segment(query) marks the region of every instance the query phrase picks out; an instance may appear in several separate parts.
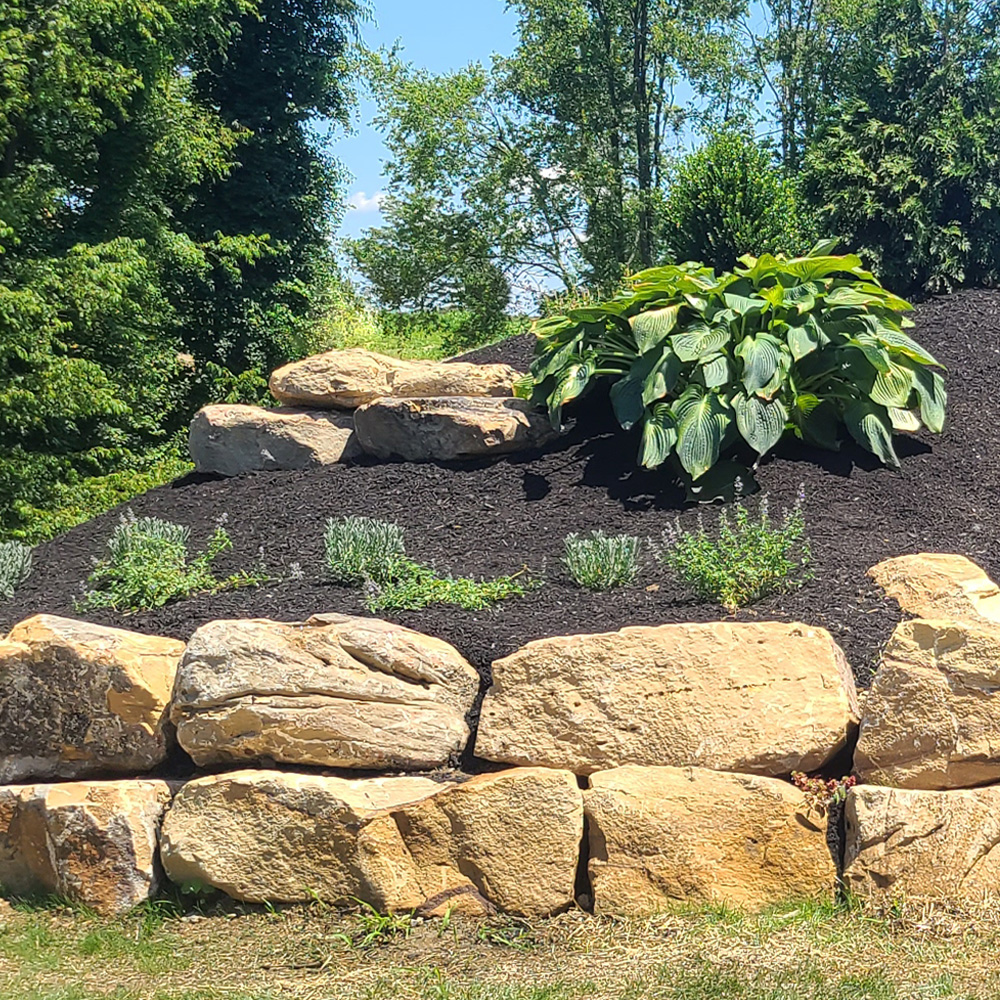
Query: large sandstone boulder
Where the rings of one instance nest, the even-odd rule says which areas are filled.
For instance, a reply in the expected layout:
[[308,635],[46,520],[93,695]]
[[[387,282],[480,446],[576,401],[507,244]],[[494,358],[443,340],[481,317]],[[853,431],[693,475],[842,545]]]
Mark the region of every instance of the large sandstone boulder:
[[184,642],[48,615],[37,615],[17,625],[0,644],[0,782],[9,783],[41,778],[73,778],[104,772],[139,772],[151,770],[165,759],[168,753],[167,712],[177,664],[184,649]]
[[355,414],[355,427],[360,445],[368,453],[383,459],[398,458],[410,461],[438,461],[503,454],[540,446],[556,436],[546,414],[537,411],[524,399],[459,398],[379,399],[358,409]]
[[65,783],[0,789],[0,880],[8,891],[27,893],[32,891],[51,892],[107,915],[122,913],[156,894],[159,882],[158,844],[161,819],[172,794],[168,782],[156,780],[121,780]]
[[478,756],[497,761],[565,768],[582,775],[627,764],[689,766],[781,776],[820,768],[844,749],[857,727],[857,702],[853,678],[839,647],[825,630],[800,624],[712,622],[626,628],[613,633],[559,637],[534,641],[493,664],[493,682],[482,707],[476,750]]
[[912,620],[901,622],[891,637],[865,703],[854,761],[855,773],[866,783],[921,789],[942,789],[971,787],[1000,781],[1000,627],[980,618],[980,624],[949,620]]
[[934,553],[919,553],[888,559],[871,568],[867,574],[889,597],[897,601],[904,612],[915,617],[941,619],[978,620],[984,618],[1000,622],[1000,589],[974,562],[961,555]]
[[996,899],[1000,893],[1000,787],[940,792],[859,785],[849,791],[845,809],[846,840],[843,877],[849,890],[860,897],[885,902],[907,899],[918,901],[931,900],[958,907]]
[[495,906],[522,915],[545,915],[571,903],[582,828],[582,795],[572,775],[564,772],[521,769],[479,776],[460,785],[436,783],[424,777],[375,777],[356,780],[272,771],[243,771],[197,779],[183,786],[164,823],[162,855],[167,875],[179,884],[212,885],[234,897],[248,901],[363,900],[383,911],[420,909],[431,914],[448,908],[481,914]]
[[320,467],[345,461],[361,453],[354,431],[352,415],[326,411],[283,408],[274,409],[245,405],[218,404],[204,407],[195,416],[190,426],[189,437],[190,454],[198,472],[235,476],[258,470],[294,470]]
[[438,639],[376,619],[330,614],[291,624],[260,620],[215,621],[200,627],[191,637],[177,674],[171,713],[181,745],[199,765],[267,759],[279,762],[334,767],[426,769],[441,765],[463,748],[470,732],[464,720],[478,691],[478,674],[452,646]]
[[592,774],[584,799],[589,837],[589,868],[596,914],[648,916],[666,908],[671,902],[724,903],[757,909],[789,898],[832,897],[838,873],[826,842],[826,820],[807,807],[803,794],[791,784],[776,779],[691,768],[629,766]]
[[272,394],[283,404],[324,408],[353,409],[381,397],[510,396],[513,383],[521,374],[503,364],[480,365],[463,362],[405,361],[362,349],[327,352],[285,365],[272,373],[269,383]]

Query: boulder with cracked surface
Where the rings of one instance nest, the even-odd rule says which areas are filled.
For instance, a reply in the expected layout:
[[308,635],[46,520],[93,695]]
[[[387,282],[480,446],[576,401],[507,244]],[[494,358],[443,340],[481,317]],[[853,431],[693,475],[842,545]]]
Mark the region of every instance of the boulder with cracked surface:
[[476,745],[477,756],[506,763],[566,768],[583,775],[627,764],[689,766],[776,776],[819,769],[843,750],[855,734],[858,721],[855,682],[841,650],[826,630],[801,624],[712,622],[626,628],[613,633],[556,637],[534,641],[493,664],[493,684],[483,703]]
[[979,566],[964,556],[944,553],[917,553],[888,559],[871,568],[867,574],[889,597],[897,602],[904,613],[921,618],[981,621],[985,619],[1000,623],[1000,588]]
[[171,713],[181,745],[199,765],[265,760],[327,767],[429,769],[442,765],[463,749],[469,733],[465,718],[478,691],[478,673],[452,646],[438,639],[377,619],[326,613],[300,624],[262,620],[213,621],[193,633],[178,670]]
[[42,892],[57,894],[108,916],[122,913],[154,896],[159,886],[158,840],[163,813],[171,797],[171,786],[162,780],[87,781],[0,788],[0,880],[8,891],[25,893]]
[[368,453],[383,459],[399,458],[409,461],[439,461],[504,454],[540,446],[556,436],[547,415],[521,399],[452,397],[444,398],[378,399],[358,409],[355,414],[355,428],[361,447]]
[[168,707],[178,662],[185,647],[183,642],[50,615],[38,615],[17,624],[0,644],[0,783],[13,783],[39,779],[82,777],[107,772],[146,772],[167,759],[170,741]]
[[889,641],[865,703],[854,761],[855,772],[864,783],[933,790],[969,787],[1000,782],[1000,625],[981,618],[977,624],[970,621],[912,619],[900,623]]
[[723,903],[758,909],[789,898],[832,898],[838,873],[826,842],[826,818],[809,808],[802,793],[791,784],[777,779],[691,768],[629,766],[591,774],[584,800],[589,840],[589,869],[596,913],[645,917],[666,909],[672,902]]
[[288,405],[323,408],[353,409],[381,398],[472,396],[511,396],[513,383],[521,374],[503,363],[482,365],[465,362],[413,361],[401,360],[364,349],[353,348],[345,350],[335,350],[290,363],[275,370],[269,380],[270,391],[279,402]]
[[167,875],[178,884],[213,885],[237,899],[255,902],[294,902],[318,898],[332,903],[360,899],[383,911],[484,913],[496,908],[529,917],[553,913],[571,904],[583,822],[582,795],[572,774],[547,770],[518,769],[479,776],[461,783],[438,783],[423,777],[378,777],[355,779],[270,771],[242,771],[196,779],[181,789],[164,823],[162,855]]
[[843,880],[854,895],[881,903],[900,900],[931,901],[960,907],[994,900],[1000,896],[1000,787],[946,791],[930,791],[859,785],[849,791],[845,807],[846,837]]
[[342,462],[361,454],[351,415],[324,410],[270,409],[251,405],[218,404],[204,407],[193,418],[189,432],[189,450],[198,472],[234,476],[254,471],[295,470],[322,467]]

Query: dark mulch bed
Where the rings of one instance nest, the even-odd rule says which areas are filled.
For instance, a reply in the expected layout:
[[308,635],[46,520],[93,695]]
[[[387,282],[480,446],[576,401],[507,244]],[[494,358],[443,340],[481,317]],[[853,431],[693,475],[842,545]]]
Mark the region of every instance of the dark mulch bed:
[[[605,404],[593,403],[571,433],[543,451],[494,461],[433,465],[359,463],[317,472],[259,474],[231,480],[191,477],[133,500],[132,510],[188,524],[199,547],[223,514],[236,548],[218,564],[223,572],[250,566],[260,554],[269,569],[286,580],[258,588],[195,598],[127,618],[107,613],[88,615],[95,621],[185,638],[200,624],[215,618],[258,616],[294,621],[322,611],[362,613],[359,594],[324,583],[321,534],[325,517],[349,514],[377,515],[404,524],[411,555],[456,573],[491,576],[527,566],[546,581],[542,588],[488,612],[472,613],[445,607],[388,616],[399,623],[442,637],[457,646],[488,679],[489,664],[531,639],[558,634],[612,630],[625,626],[725,618],[723,609],[697,603],[651,558],[636,586],[604,594],[583,593],[567,580],[560,566],[562,539],[569,531],[597,528],[655,538],[679,510],[682,523],[694,524],[699,510],[683,508],[682,497],[665,476],[634,469],[635,439],[614,428]],[[949,420],[945,433],[897,440],[904,470],[892,473],[850,442],[835,456],[790,445],[764,463],[757,476],[774,509],[791,503],[802,484],[816,577],[799,590],[763,601],[737,618],[799,620],[828,628],[845,650],[860,682],[866,683],[900,612],[868,583],[864,571],[887,556],[924,550],[966,553],[995,577],[1000,573],[1000,432],[996,394],[1000,379],[1000,292],[973,290],[927,301],[918,307],[916,336],[948,366]],[[117,520],[113,511],[36,550],[34,574],[14,599],[0,605],[0,630],[35,612],[75,615],[72,601]],[[533,342],[520,338],[474,352],[473,359],[527,365]],[[291,564],[300,563],[305,579],[287,579]]]

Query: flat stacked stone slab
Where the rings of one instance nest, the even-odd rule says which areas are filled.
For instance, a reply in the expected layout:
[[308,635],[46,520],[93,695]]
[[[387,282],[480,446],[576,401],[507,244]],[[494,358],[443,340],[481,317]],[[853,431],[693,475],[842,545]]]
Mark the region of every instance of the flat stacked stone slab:
[[197,779],[183,787],[166,818],[163,833],[163,861],[167,874],[177,883],[215,886],[233,897],[253,902],[362,899],[382,911],[406,910],[484,913],[496,908],[526,916],[548,915],[571,904],[583,825],[582,795],[572,774],[544,769],[518,769],[479,776],[460,784],[439,784],[422,777],[378,777],[357,780],[283,772],[243,771]]
[[196,414],[190,426],[189,437],[190,454],[198,472],[235,476],[255,471],[296,470],[322,467],[346,461],[361,454],[350,414],[324,410],[271,409],[246,405],[217,404],[205,407]]
[[181,642],[49,615],[38,615],[18,624],[0,644],[0,783],[14,783],[40,779],[85,777],[103,772],[132,773],[149,771],[165,760],[168,753],[168,709],[177,666],[185,647]]
[[825,630],[800,624],[714,622],[626,628],[613,633],[559,637],[534,641],[493,664],[493,684],[483,703],[476,746],[476,755],[503,763],[557,767],[587,774],[628,764],[686,766],[786,777],[794,770],[816,771],[844,750],[857,731],[858,709],[853,677],[839,647]]
[[832,898],[838,874],[826,842],[826,818],[807,808],[803,794],[789,783],[775,779],[692,768],[628,766],[591,774],[584,801],[589,841],[589,870],[596,914],[649,916],[677,902],[729,904],[756,909],[779,901],[797,898]]
[[915,619],[902,622],[892,634],[866,700],[854,762],[855,772],[864,783],[930,790],[972,787],[1000,781],[1000,626],[980,617],[978,624],[962,620]]
[[843,879],[852,894],[883,904],[902,900],[929,901],[960,907],[996,901],[1000,894],[1000,787],[950,791],[929,791],[861,785],[849,790],[845,810],[846,842]]
[[201,765],[261,760],[330,767],[428,769],[441,765],[462,750],[470,734],[465,719],[478,691],[478,673],[452,646],[438,639],[376,619],[330,614],[291,624],[260,620],[217,621],[202,626],[192,635],[178,670],[171,714],[181,746]]
[[540,446],[556,436],[545,413],[537,412],[527,401],[516,399],[465,397],[378,399],[359,408],[355,414],[355,427],[360,446],[368,453],[382,459],[401,459],[409,461],[441,461],[504,454]]
[[0,788],[0,882],[9,893],[47,892],[56,894],[107,915],[121,914],[156,894],[160,880],[158,853],[159,834],[163,813],[171,798],[171,786],[163,780],[89,781]]
[[513,382],[521,375],[514,368],[500,364],[479,365],[463,362],[405,361],[362,349],[349,349],[316,355],[281,367],[272,373],[268,384],[272,393],[282,404],[303,407],[354,409],[380,398],[469,396],[474,397],[511,396]]

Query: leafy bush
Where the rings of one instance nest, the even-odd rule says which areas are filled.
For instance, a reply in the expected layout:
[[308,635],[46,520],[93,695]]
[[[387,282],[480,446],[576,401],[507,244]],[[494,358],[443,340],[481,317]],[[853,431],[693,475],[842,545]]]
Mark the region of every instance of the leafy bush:
[[565,538],[563,563],[571,577],[577,585],[595,591],[607,590],[632,583],[638,574],[638,560],[641,542],[639,538],[626,535],[608,536],[596,529],[585,538],[574,532]]
[[731,484],[741,472],[731,464],[720,466],[712,478],[705,475],[740,438],[762,457],[788,432],[816,446],[836,451],[841,422],[858,443],[888,465],[899,466],[892,442],[893,430],[943,429],[946,395],[936,360],[905,332],[913,323],[901,314],[913,307],[883,288],[855,255],[829,256],[830,244],[820,244],[806,257],[744,256],[734,271],[721,274],[693,263],[649,269],[630,278],[630,288],[607,302],[537,322],[538,345],[530,376],[514,387],[519,395],[547,405],[553,426],[561,426],[563,407],[598,380],[610,380],[613,409],[622,428],[641,427],[638,463],[654,469],[672,457],[682,477],[709,496],[717,481]]
[[326,559],[329,573],[334,582],[350,586],[364,586],[366,591],[365,605],[371,611],[396,610],[417,610],[435,603],[453,604],[468,610],[483,609],[507,597],[523,595],[526,591],[525,582],[518,582],[519,574],[483,581],[439,575],[432,569],[406,557],[402,528],[393,523],[364,517],[345,517],[327,520],[324,538]]
[[770,153],[751,137],[736,131],[724,131],[712,136],[706,144],[686,156],[679,164],[666,201],[661,238],[675,260],[696,260],[720,270],[728,266],[742,253],[782,252],[795,254],[805,252],[810,244],[804,210],[800,208],[797,192],[793,183],[785,178]]
[[807,578],[810,552],[802,509],[802,493],[791,510],[785,510],[780,524],[772,524],[767,497],[761,499],[757,518],[753,520],[745,503],[738,503],[732,521],[725,510],[720,512],[717,534],[714,538],[707,532],[700,517],[697,531],[685,531],[678,522],[664,530],[661,558],[702,600],[716,601],[731,611],[746,606],[770,594],[796,588]]
[[32,549],[28,546],[15,541],[0,543],[0,599],[9,599],[30,574],[32,566]]
[[123,515],[107,543],[108,556],[97,563],[87,582],[90,586],[77,604],[79,609],[110,608],[119,611],[148,610],[199,592],[214,592],[231,587],[255,585],[267,578],[262,572],[253,574],[242,572],[219,581],[212,573],[211,564],[221,553],[232,548],[231,538],[221,526],[217,528],[204,551],[190,560],[188,554],[189,528],[153,517],[138,518],[129,510]]
[[366,517],[346,517],[327,520],[324,537],[325,556],[330,577],[334,582],[345,585],[359,585],[369,580],[379,584],[387,583],[392,577],[394,568],[406,558],[402,529],[396,524]]

